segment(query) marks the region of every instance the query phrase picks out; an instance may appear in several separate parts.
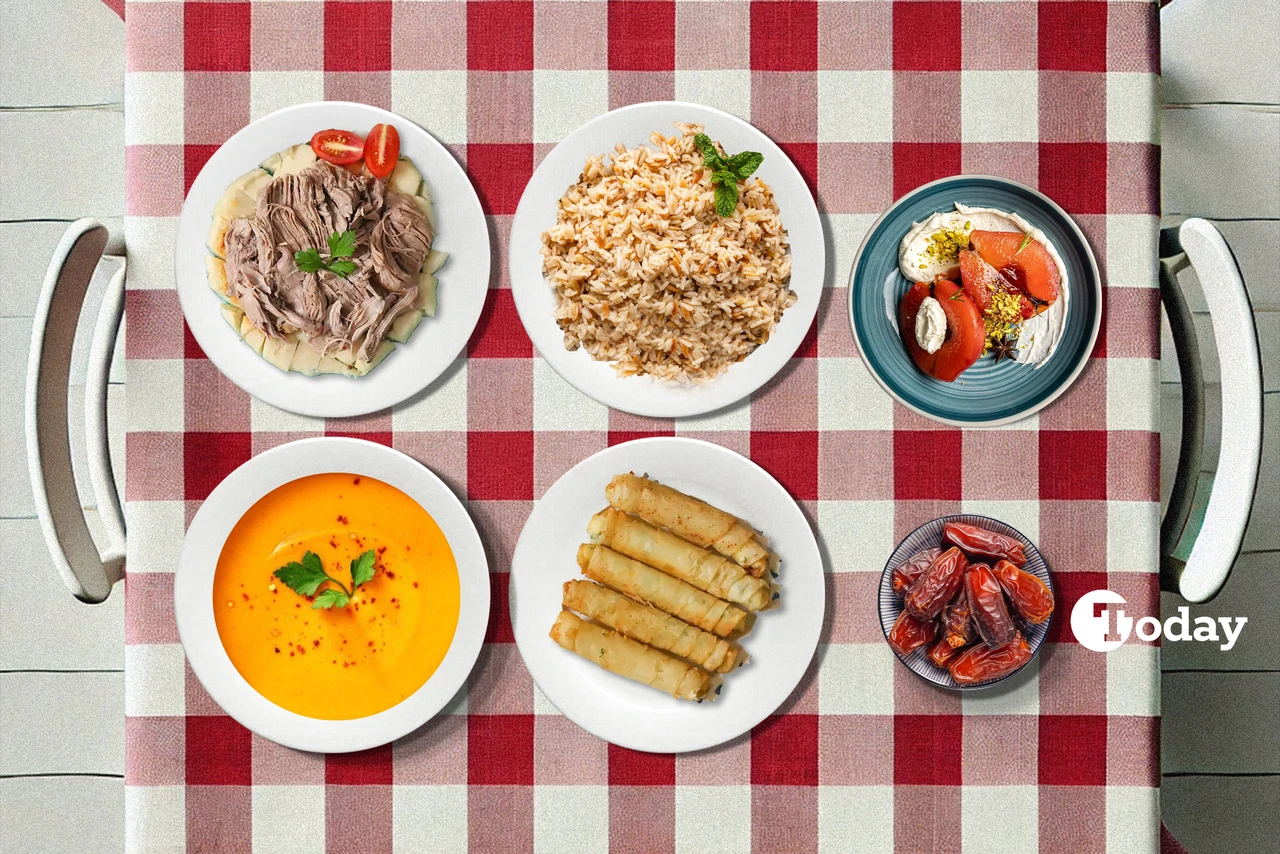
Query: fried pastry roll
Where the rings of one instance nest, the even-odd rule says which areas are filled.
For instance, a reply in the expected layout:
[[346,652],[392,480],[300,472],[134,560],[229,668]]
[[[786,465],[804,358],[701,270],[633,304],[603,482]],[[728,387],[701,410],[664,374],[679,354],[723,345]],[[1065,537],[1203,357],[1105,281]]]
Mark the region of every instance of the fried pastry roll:
[[701,629],[726,637],[742,624],[748,613],[687,583],[600,545],[584,544],[579,547],[577,560],[585,575],[634,599],[651,605]]
[[748,573],[743,567],[721,555],[695,545],[668,531],[654,527],[643,520],[611,507],[597,514],[589,521],[588,532],[594,541],[682,580],[699,589],[751,611],[758,611],[769,605],[773,597],[769,583]]
[[690,496],[646,478],[630,474],[623,474],[614,477],[606,489],[606,496],[613,507],[639,516],[656,527],[667,528],[679,536],[699,546],[711,549],[731,559],[757,577],[761,577],[768,568],[768,551],[757,539],[753,528],[732,515]]
[[711,685],[711,676],[699,668],[617,633],[583,620],[571,612],[562,610],[549,634],[559,645],[611,672],[658,689],[680,699],[700,700],[705,697]]
[[738,648],[717,636],[702,630],[651,606],[635,602],[623,595],[593,582],[576,580],[564,583],[562,607],[582,614],[600,624],[636,640],[685,659],[709,671],[724,673],[731,671],[737,664]]

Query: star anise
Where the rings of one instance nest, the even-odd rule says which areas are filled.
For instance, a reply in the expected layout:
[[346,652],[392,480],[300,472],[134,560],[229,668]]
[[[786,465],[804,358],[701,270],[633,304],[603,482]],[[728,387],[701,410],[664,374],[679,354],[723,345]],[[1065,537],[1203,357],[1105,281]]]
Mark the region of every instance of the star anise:
[[994,363],[998,363],[1004,359],[1008,359],[1013,360],[1016,355],[1016,338],[1012,338],[1006,335],[998,340],[992,342],[991,348],[994,358]]

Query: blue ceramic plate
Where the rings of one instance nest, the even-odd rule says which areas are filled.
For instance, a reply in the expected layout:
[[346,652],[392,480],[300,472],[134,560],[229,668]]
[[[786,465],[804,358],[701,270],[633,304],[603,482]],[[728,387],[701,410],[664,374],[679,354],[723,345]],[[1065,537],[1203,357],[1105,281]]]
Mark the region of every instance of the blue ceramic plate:
[[[1057,595],[1046,563],[1037,548],[1021,533],[1003,522],[981,515],[963,514],[940,517],[917,528],[902,541],[891,555],[882,574],[878,592],[878,612],[886,642],[894,623],[904,609],[902,600],[892,591],[892,571],[912,555],[929,548],[944,546],[943,527],[947,522],[959,522],[978,526],[1016,539],[1023,543],[1026,556],[1024,570],[1045,582],[1057,603]],[[927,656],[931,642],[905,656],[894,653],[911,671],[938,686],[955,690],[968,690],[989,687],[1013,676],[1034,661],[1047,636],[1057,611],[1040,625],[1027,625],[1024,636],[1033,654],[1026,664],[1009,674],[982,682],[962,685],[956,682],[948,669],[936,666]]]
[[[1057,204],[1030,187],[1000,177],[966,175],[942,179],[922,186],[897,201],[872,227],[855,257],[848,290],[850,320],[855,340],[871,375],[900,403],[920,414],[940,422],[961,426],[992,426],[1014,421],[1040,410],[1062,394],[1081,372],[1095,343],[1101,319],[1101,285],[1096,261],[1079,227]],[[1069,299],[1063,336],[1055,353],[1039,369],[1006,360],[997,365],[991,356],[982,357],[953,383],[938,381],[919,370],[908,353],[897,326],[898,303],[910,284],[898,271],[898,246],[914,222],[922,221],[937,212],[952,210],[956,202],[1018,213],[1048,236],[1067,267]]]

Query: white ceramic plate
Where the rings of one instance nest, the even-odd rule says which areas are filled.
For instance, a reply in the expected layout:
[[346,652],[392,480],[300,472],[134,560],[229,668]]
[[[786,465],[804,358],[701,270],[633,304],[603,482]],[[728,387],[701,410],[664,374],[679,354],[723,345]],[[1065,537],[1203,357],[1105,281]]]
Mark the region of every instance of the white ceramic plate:
[[[195,339],[217,368],[240,388],[272,406],[317,418],[361,415],[387,408],[420,392],[440,376],[464,348],[479,319],[488,288],[490,261],[488,230],[480,203],[466,174],[450,152],[424,130],[403,117],[371,106],[344,102],[316,102],[283,109],[259,119],[235,134],[210,157],[189,191],[179,219],[176,249],[176,283],[182,310]],[[432,246],[450,255],[440,272],[437,315],[424,319],[407,344],[402,344],[364,378],[327,375],[311,377],[279,370],[249,348],[220,316],[220,297],[207,286],[204,258],[213,207],[229,184],[273,154],[295,144],[307,142],[316,131],[337,126],[364,136],[377,123],[392,123],[399,131],[402,155],[410,158],[424,177],[434,205],[437,232]]]
[[[651,752],[686,752],[715,746],[747,732],[786,701],[803,676],[815,652],[824,616],[825,592],[822,561],[814,534],[796,503],[776,480],[753,462],[722,447],[694,439],[665,437],[635,440],[600,451],[566,473],[538,501],[523,530],[514,554],[510,584],[510,611],[517,647],[540,690],[563,714],[594,735],[627,748]],[[587,541],[586,524],[592,515],[607,506],[604,489],[614,475],[630,471],[643,473],[745,519],[766,535],[779,557],[780,606],[759,614],[752,630],[741,640],[750,662],[725,676],[722,693],[712,703],[683,701],[611,673],[562,648],[547,635],[561,610],[563,582],[582,577],[574,557],[579,544]]]
[[[513,221],[510,242],[511,290],[521,321],[541,356],[573,386],[601,403],[631,413],[655,417],[677,417],[704,414],[741,400],[772,378],[796,352],[814,320],[825,277],[825,241],[815,201],[798,169],[781,149],[763,133],[737,117],[713,108],[683,102],[650,102],[623,107],[592,120],[561,141],[539,165],[525,189]],[[542,274],[541,234],[556,221],[559,198],[578,179],[588,156],[611,152],[619,141],[630,147],[648,143],[652,131],[674,134],[673,122],[702,123],[710,137],[721,142],[730,154],[752,149],[765,155],[756,175],[772,187],[793,256],[790,287],[797,295],[796,304],[787,309],[768,342],[708,384],[679,384],[648,377],[618,377],[609,363],[593,360],[585,350],[565,351],[562,332],[553,318],[557,296]]]
[[[254,732],[286,747],[315,752],[351,752],[379,746],[409,733],[433,717],[461,689],[479,654],[488,621],[490,602],[489,574],[485,553],[473,521],[451,490],[429,469],[398,451],[368,441],[345,438],[311,438],[288,443],[255,456],[224,479],[201,505],[187,531],[175,580],[174,601],[178,631],[189,664],[206,691],[229,715]],[[350,720],[319,720],[287,711],[256,692],[234,667],[220,642],[213,611],[213,580],[217,561],[227,536],[246,511],[267,492],[303,476],[337,471],[375,478],[400,489],[424,508],[441,528],[455,556],[460,580],[460,608],[456,632],[443,661],[423,686],[400,703],[378,714]]]

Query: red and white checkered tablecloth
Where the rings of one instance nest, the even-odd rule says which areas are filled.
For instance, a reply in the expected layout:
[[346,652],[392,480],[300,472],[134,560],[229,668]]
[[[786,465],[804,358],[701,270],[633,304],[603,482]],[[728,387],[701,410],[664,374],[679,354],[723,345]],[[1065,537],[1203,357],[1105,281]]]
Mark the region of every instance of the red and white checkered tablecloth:
[[[127,844],[130,851],[246,852],[661,851],[1154,853],[1158,847],[1158,646],[1131,641],[1108,655],[1083,650],[1065,628],[1073,601],[1095,587],[1120,591],[1134,616],[1158,613],[1157,7],[1154,2],[907,0],[753,2],[520,0],[400,2],[129,2],[126,88],[128,296],[126,763]],[[536,356],[514,312],[505,260],[511,216],[534,164],[562,137],[591,117],[633,101],[675,98],[708,103],[750,120],[788,151],[817,192],[832,257],[819,318],[794,361],[750,401],[710,417],[661,421],[614,413],[573,391]],[[174,289],[174,236],[185,189],[217,145],[254,118],[293,103],[325,98],[363,101],[394,110],[430,130],[465,163],[484,202],[495,248],[490,300],[468,350],[424,398],[365,418],[321,421],[283,413],[251,399],[220,375],[185,331]],[[828,603],[820,651],[793,698],[750,734],[720,748],[676,757],[635,753],[598,741],[558,714],[534,686],[514,647],[506,602],[511,550],[534,500],[570,466],[603,446],[639,436],[675,433],[716,441],[759,461],[799,500],[825,545]],[[491,556],[493,609],[488,641],[466,688],[439,718],[395,744],[357,755],[304,755],[251,735],[210,701],[185,664],[172,613],[172,584],[185,523],[221,478],[256,452],[293,439],[321,434],[355,435],[395,446],[429,465],[466,499]],[[1089,365],[1067,395],[1037,416],[999,430],[950,430],[897,407],[862,367],[848,328],[844,289],[853,254],[869,225],[897,196],[928,180],[962,171],[1004,175],[1038,187],[1068,209],[1086,233],[1105,272],[1104,326]],[[1056,574],[1060,618],[1028,679],[974,695],[935,691],[895,661],[878,628],[874,594],[881,565],[900,537],[925,520],[959,511],[1000,517],[1036,539]]]

